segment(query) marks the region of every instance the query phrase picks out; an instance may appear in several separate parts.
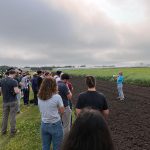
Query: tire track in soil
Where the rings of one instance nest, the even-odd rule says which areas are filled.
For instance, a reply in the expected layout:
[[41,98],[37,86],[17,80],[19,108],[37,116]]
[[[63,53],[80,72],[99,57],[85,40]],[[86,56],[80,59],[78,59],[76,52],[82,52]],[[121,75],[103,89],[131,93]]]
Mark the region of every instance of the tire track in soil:
[[[97,91],[103,92],[108,101],[110,111],[110,115],[108,120],[108,124],[110,128],[112,135],[113,140],[116,148],[116,150],[149,150],[150,148],[150,88],[148,87],[143,87],[125,84],[124,87],[124,91],[126,99],[124,102],[116,100],[117,94],[116,84],[113,82],[97,80]],[[73,97],[74,103],[75,104],[79,93],[85,91],[86,91],[85,81],[84,77],[72,77],[71,81],[74,87]]]

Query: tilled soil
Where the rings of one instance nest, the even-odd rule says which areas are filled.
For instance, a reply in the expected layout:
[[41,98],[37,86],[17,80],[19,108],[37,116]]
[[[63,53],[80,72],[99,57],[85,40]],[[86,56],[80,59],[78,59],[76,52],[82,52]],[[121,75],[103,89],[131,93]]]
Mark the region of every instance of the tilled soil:
[[[108,121],[108,124],[110,128],[113,140],[116,150],[150,150],[150,87],[143,87],[131,85],[124,85],[124,87],[125,101],[120,101],[115,98],[118,96],[117,93],[116,83],[113,82],[97,80],[97,91],[102,92],[106,97],[109,105],[110,113]],[[85,91],[86,91],[85,81],[83,77],[72,77],[71,81],[74,87],[73,98],[75,104],[79,93]]]

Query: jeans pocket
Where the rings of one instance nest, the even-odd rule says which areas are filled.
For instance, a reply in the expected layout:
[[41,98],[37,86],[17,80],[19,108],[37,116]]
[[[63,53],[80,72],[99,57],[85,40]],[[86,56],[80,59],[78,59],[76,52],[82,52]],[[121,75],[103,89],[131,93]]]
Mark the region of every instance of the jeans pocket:
[[52,126],[53,130],[57,133],[60,133],[62,130],[62,125],[61,121],[57,121],[59,122],[52,124]]

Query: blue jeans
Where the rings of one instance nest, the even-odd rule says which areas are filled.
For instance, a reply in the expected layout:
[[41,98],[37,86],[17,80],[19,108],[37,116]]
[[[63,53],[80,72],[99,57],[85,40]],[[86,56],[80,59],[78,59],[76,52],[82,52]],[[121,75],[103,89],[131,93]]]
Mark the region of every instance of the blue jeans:
[[61,121],[59,121],[55,123],[43,123],[42,121],[41,126],[42,142],[42,150],[50,150],[50,147],[52,141],[53,149],[54,150],[60,150],[61,145],[63,138],[63,130]]
[[119,97],[120,99],[124,99],[123,86],[122,84],[118,84],[117,86]]
[[18,100],[18,105],[17,112],[20,112],[20,106],[21,94],[21,90],[20,93],[16,94],[17,102]]

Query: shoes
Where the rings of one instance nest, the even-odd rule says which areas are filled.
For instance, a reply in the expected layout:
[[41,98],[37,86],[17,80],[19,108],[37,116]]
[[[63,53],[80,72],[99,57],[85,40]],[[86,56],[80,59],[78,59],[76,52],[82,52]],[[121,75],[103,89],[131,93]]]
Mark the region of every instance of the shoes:
[[15,135],[15,133],[11,133],[10,136],[12,139]]
[[125,99],[124,98],[120,98],[120,101],[124,101]]
[[[10,133],[10,137],[13,137],[17,134],[15,133],[19,133],[19,130],[16,129],[15,131],[11,132]],[[7,131],[3,132],[1,132],[2,137],[3,136],[7,134]]]
[[10,133],[10,137],[14,137],[16,134],[17,133],[20,131],[16,129],[16,130]]
[[1,134],[2,136],[7,134],[7,131],[3,132]]
[[116,99],[120,101],[124,101],[126,99],[124,98],[117,97]]

